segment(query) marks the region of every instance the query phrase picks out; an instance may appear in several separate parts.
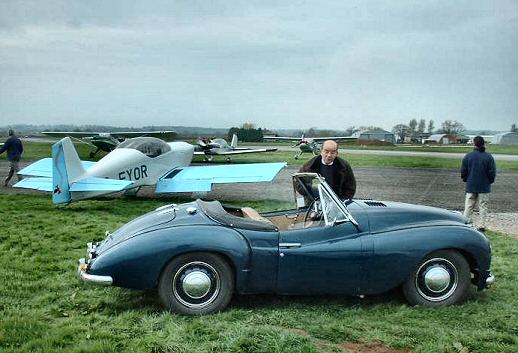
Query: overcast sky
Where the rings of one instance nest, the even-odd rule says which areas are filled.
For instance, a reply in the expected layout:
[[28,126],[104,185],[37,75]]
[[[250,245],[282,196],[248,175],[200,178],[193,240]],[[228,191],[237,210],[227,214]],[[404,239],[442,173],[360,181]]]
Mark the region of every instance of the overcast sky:
[[188,0],[176,1],[32,0],[0,0],[0,124],[99,124],[123,126],[170,125],[229,127],[251,122],[265,128],[323,128],[344,129],[351,126],[377,125],[389,130],[398,123],[407,123],[411,118],[433,120],[438,128],[443,120],[458,120],[468,129],[508,130],[518,119],[518,1],[495,0],[439,1],[416,0],[356,1],[278,1]]

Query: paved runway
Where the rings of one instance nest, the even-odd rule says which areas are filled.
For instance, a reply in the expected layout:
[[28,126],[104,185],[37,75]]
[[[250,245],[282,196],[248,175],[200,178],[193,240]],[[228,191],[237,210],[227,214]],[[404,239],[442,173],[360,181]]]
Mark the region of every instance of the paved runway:
[[[461,160],[465,155],[467,153],[447,152],[439,152],[417,151],[404,151],[400,150],[396,151],[388,150],[352,149],[348,149],[340,148],[340,153],[345,155],[349,154],[372,155],[402,156],[427,157],[457,159]],[[496,154],[491,153],[495,160],[504,161],[518,161],[518,155]],[[276,146],[279,151],[292,151],[294,154],[300,149],[289,146]],[[245,147],[264,148],[264,146],[247,146]],[[489,148],[488,152],[491,152]]]

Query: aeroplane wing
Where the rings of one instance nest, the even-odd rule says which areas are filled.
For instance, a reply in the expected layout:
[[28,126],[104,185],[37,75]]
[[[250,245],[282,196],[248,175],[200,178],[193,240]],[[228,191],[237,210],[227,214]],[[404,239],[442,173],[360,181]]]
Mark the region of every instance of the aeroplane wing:
[[70,184],[70,192],[90,192],[99,191],[114,192],[121,191],[125,189],[134,182],[127,180],[121,180],[102,178],[84,178],[76,181]]
[[[305,138],[306,139],[310,139],[314,141],[338,140],[355,140],[359,139],[357,137],[349,136],[329,136],[327,137],[305,137]],[[299,141],[303,139],[305,139],[300,137],[273,136],[264,136],[263,139],[266,140],[276,140],[295,141]]]
[[238,154],[253,153],[268,152],[272,152],[277,151],[277,148],[262,148],[260,149],[237,149],[226,151],[218,151],[214,154],[221,155],[233,155]]
[[[120,180],[101,178],[86,178],[74,182],[70,184],[69,189],[70,192],[117,192],[126,189],[133,182],[125,180]],[[28,177],[30,178],[25,178],[15,184],[14,187],[31,189],[50,192],[60,192],[56,190],[51,177]]]
[[336,140],[355,140],[359,139],[357,137],[349,136],[330,136],[328,137],[311,137],[312,140],[317,141]]
[[[25,177],[43,177],[52,178],[52,158],[43,158],[29,165],[17,173]],[[92,161],[80,161],[84,169],[88,169],[96,163]]]
[[53,185],[51,177],[29,177],[21,180],[16,183],[13,187],[31,189],[49,192],[53,192]]
[[195,150],[194,155],[235,155],[240,154],[251,153],[272,152],[277,151],[277,148],[260,148],[256,149],[246,148],[236,148],[234,149],[218,149],[206,150],[205,152],[201,151],[196,151]]
[[176,133],[173,131],[163,130],[165,131],[130,131],[114,132],[110,132],[110,135],[114,137],[119,137],[126,138],[146,136],[149,137],[154,137],[159,138],[164,140],[171,139],[175,137],[176,137]]
[[42,134],[49,136],[60,138],[67,137],[67,136],[72,137],[82,138],[83,137],[91,137],[96,136],[100,134],[99,132],[92,132],[62,131],[43,131]]
[[264,136],[263,139],[266,140],[280,140],[293,141],[297,141],[301,140],[301,137],[295,137],[277,136]]
[[78,138],[100,136],[105,135],[109,135],[115,137],[127,138],[144,136],[155,137],[163,139],[175,138],[176,134],[174,131],[165,130],[163,131],[125,131],[103,132],[89,132],[67,131],[44,131],[40,133],[50,136],[62,138],[63,137],[74,137]]
[[279,163],[261,163],[234,165],[208,166],[192,166],[175,169],[159,180],[156,186],[156,193],[187,192],[207,192],[212,190],[212,185],[216,183],[231,183],[262,182],[271,181],[282,168],[286,166],[285,162]]

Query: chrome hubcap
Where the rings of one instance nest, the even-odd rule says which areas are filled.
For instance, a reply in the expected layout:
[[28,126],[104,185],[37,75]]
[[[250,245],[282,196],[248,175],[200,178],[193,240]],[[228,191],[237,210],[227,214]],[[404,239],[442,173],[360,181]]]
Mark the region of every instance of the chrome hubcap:
[[176,299],[182,304],[190,308],[200,309],[212,303],[217,297],[220,291],[221,285],[219,274],[210,264],[200,261],[194,261],[183,265],[177,270],[173,279],[173,293]]
[[208,275],[201,271],[195,271],[189,273],[183,278],[182,285],[183,291],[190,297],[196,299],[202,298],[204,296],[208,293],[211,287],[211,281]]
[[449,260],[442,258],[431,258],[421,265],[416,273],[415,282],[416,288],[420,295],[427,300],[434,302],[442,301],[450,297],[455,291],[457,289],[459,278],[458,272],[456,268]]
[[445,290],[448,286],[450,282],[450,275],[448,271],[442,267],[436,266],[427,270],[424,276],[424,282],[427,288],[434,293],[438,293]]

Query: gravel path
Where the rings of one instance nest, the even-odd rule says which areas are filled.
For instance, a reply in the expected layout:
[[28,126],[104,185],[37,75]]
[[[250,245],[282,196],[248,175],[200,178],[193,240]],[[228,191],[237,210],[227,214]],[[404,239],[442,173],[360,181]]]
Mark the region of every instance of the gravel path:
[[[411,203],[462,211],[464,207],[464,184],[460,179],[459,172],[455,170],[441,169],[367,168],[354,168],[357,184],[357,192],[355,197]],[[499,171],[491,195],[488,228],[518,237],[518,171]],[[207,198],[231,200],[278,200],[289,201],[293,200],[291,180],[291,175],[298,171],[298,166],[287,166],[271,183],[237,184],[215,185],[214,190],[210,193],[201,196]],[[139,192],[139,196],[155,197],[154,188],[148,186]],[[6,175],[8,170],[8,163],[4,160],[0,160],[0,176]],[[0,193],[25,192],[36,192],[36,191],[13,189],[0,187]],[[169,196],[162,196],[166,200]]]

